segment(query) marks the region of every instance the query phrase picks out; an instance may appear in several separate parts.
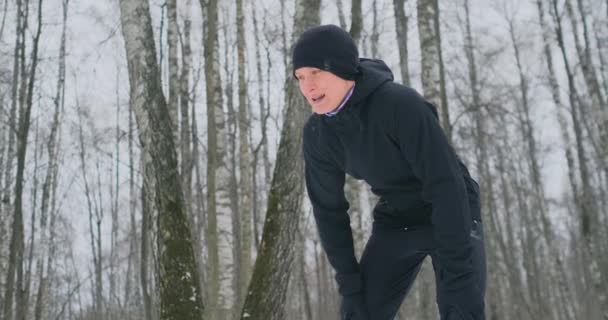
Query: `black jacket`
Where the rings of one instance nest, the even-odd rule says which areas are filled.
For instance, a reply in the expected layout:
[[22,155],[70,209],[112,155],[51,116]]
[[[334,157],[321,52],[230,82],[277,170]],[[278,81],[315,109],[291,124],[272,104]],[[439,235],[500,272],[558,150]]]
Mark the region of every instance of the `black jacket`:
[[374,211],[374,223],[390,228],[399,228],[427,222],[433,224],[438,255],[443,268],[441,277],[446,277],[448,285],[455,289],[470,285],[472,278],[470,231],[472,219],[480,219],[479,194],[478,186],[449,144],[439,123],[436,108],[412,89],[393,82],[393,75],[383,61],[362,59],[354,91],[346,106],[334,117],[313,114],[306,123],[303,133],[306,184],[322,244],[336,273],[339,289],[342,294],[354,293],[360,290],[359,268],[354,253],[352,236],[347,211],[349,206],[344,194],[345,173],[357,179],[364,179],[380,199]]

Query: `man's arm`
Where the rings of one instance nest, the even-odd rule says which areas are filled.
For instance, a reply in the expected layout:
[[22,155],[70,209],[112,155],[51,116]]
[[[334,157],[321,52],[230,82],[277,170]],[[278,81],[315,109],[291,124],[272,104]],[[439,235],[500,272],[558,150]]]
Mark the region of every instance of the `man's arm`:
[[432,105],[411,88],[399,93],[394,105],[394,128],[402,153],[416,176],[422,182],[422,199],[432,204],[432,220],[437,253],[441,270],[437,270],[441,284],[447,292],[445,302],[451,307],[473,315],[483,315],[483,297],[476,281],[472,263],[472,246],[470,238],[472,219],[467,190],[457,155],[449,144],[439,123]]
[[328,257],[330,263],[335,270],[340,293],[346,295],[361,292],[361,283],[358,264],[355,257],[352,234],[348,212],[349,204],[344,195],[345,174],[343,170],[321,153],[317,145],[317,132],[313,131],[310,121],[304,129],[303,147],[305,162],[305,177],[308,194],[312,205],[313,211],[322,245]]

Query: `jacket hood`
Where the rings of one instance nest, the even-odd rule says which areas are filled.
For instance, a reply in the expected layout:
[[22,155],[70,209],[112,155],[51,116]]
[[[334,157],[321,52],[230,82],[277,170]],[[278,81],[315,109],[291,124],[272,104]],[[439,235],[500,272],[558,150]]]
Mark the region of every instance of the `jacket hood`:
[[359,73],[355,80],[356,85],[353,94],[349,100],[349,104],[356,105],[363,100],[384,83],[388,81],[393,81],[394,77],[392,72],[383,60],[360,58]]
[[360,63],[358,67],[358,73],[355,79],[355,88],[344,109],[334,116],[330,117],[316,114],[316,118],[326,123],[338,131],[343,132],[353,132],[357,130],[362,130],[364,125],[360,114],[365,101],[372,93],[385,83],[393,80],[393,74],[387,65],[381,60],[377,60],[360,58]]

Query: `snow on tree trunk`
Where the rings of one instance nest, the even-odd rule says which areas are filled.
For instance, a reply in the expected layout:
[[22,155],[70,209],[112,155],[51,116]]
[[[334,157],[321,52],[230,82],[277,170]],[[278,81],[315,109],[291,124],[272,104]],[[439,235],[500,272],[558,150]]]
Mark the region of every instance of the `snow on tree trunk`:
[[156,59],[148,0],[120,0],[120,7],[122,30],[124,36],[130,83],[130,96],[139,130],[143,152],[148,154],[150,161],[145,164],[154,178],[154,190],[148,190],[154,194],[155,204],[158,210],[158,231],[160,306],[160,316],[162,320],[203,319],[203,307],[198,275],[179,177],[176,152],[169,112],[162,92],[160,76]]

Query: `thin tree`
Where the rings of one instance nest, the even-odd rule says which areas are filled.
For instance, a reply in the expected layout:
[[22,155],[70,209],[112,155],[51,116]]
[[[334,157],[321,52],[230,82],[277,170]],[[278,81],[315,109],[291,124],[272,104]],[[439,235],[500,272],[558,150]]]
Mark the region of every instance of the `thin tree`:
[[[464,49],[466,58],[471,100],[469,103],[469,108],[472,112],[472,116],[474,125],[474,143],[476,148],[475,153],[478,156],[476,160],[480,175],[481,191],[480,198],[482,206],[482,213],[491,213],[496,212],[496,204],[493,196],[495,193],[494,179],[490,167],[490,147],[488,143],[488,124],[486,112],[487,108],[484,108],[481,96],[481,84],[479,80],[479,74],[477,61],[475,51],[476,46],[471,28],[470,9],[469,0],[464,0],[464,7],[465,14],[464,29]],[[489,258],[490,270],[489,279],[493,280],[488,284],[491,289],[498,281],[499,274],[493,272],[497,266],[497,257],[500,249],[495,247],[498,240],[492,237],[497,233],[494,224],[488,224],[487,248],[497,248],[487,250]],[[490,312],[493,313],[497,308],[496,304],[501,301],[498,297],[498,290],[488,290],[490,299],[488,302]]]
[[[51,131],[48,140],[47,145],[48,167],[42,187],[41,205],[40,212],[41,216],[40,221],[40,226],[42,254],[37,261],[36,272],[39,278],[34,311],[34,319],[40,320],[46,312],[47,304],[48,289],[53,275],[49,272],[51,269],[54,226],[52,222],[47,232],[47,225],[48,215],[53,215],[53,209],[51,205],[51,198],[54,194],[57,179],[59,146],[59,135],[61,128],[61,124],[60,120],[63,115],[65,87],[65,58],[66,36],[67,21],[69,0],[62,0],[63,18],[59,54],[58,75],[56,93],[54,100],[53,99],[55,109],[51,126]],[[53,221],[53,216],[49,218]]]
[[177,0],[169,0],[166,2],[167,10],[167,35],[168,53],[167,57],[168,61],[169,84],[169,88],[167,100],[167,105],[171,122],[174,139],[176,146],[179,146],[178,131],[179,126],[178,123],[178,116],[180,92],[179,73],[178,41],[179,31],[177,16]]
[[236,293],[236,308],[240,309],[245,296],[247,287],[251,273],[252,265],[251,261],[252,237],[252,187],[251,164],[249,152],[250,143],[248,139],[250,130],[249,113],[249,106],[247,102],[248,95],[246,73],[246,53],[247,45],[245,35],[245,16],[243,10],[243,0],[236,0],[237,22],[237,64],[239,68],[238,73],[238,122],[239,142],[240,202],[239,208],[240,214],[240,230],[233,230],[233,232],[240,232],[241,248],[239,261],[238,290]]
[[[42,28],[42,0],[38,1],[37,27],[32,46],[33,44],[30,60],[29,69],[26,77],[25,73],[22,74],[23,79],[27,78],[27,86],[21,86],[21,92],[26,94],[20,95],[20,100],[24,102],[21,106],[19,114],[19,124],[17,130],[17,165],[15,189],[14,212],[10,243],[9,262],[6,285],[4,308],[4,319],[12,319],[13,296],[15,287],[17,290],[15,303],[18,307],[25,303],[23,293],[23,263],[24,241],[23,210],[22,204],[23,198],[23,190],[25,170],[25,163],[31,115],[34,85],[38,63],[38,49]],[[25,24],[24,27],[21,41],[24,41],[25,29]],[[24,51],[22,50],[20,55],[24,56]],[[23,64],[21,68],[26,68]],[[15,273],[17,278],[15,283]]]
[[208,309],[206,313],[213,320],[217,320],[218,308],[218,296],[220,292],[219,248],[218,241],[218,216],[230,216],[230,203],[229,190],[230,174],[228,167],[226,152],[227,136],[223,111],[222,86],[221,88],[218,31],[218,0],[205,1],[201,0],[201,6],[206,12],[207,17],[205,27],[206,28],[204,49],[207,111],[208,160],[207,165],[207,220],[206,241],[208,256],[207,262],[208,272],[208,289],[207,293]]
[[351,24],[349,32],[351,36],[357,45],[360,43],[363,28],[362,7],[362,0],[352,0],[351,7]]
[[404,85],[409,86],[410,84],[409,68],[407,63],[408,59],[408,48],[407,44],[408,38],[408,15],[405,14],[404,9],[404,4],[406,0],[393,0],[393,4],[395,20],[395,25],[397,38],[397,42],[399,54],[400,68],[401,74],[401,78]]
[[425,98],[437,106],[439,110],[443,128],[449,141],[451,142],[452,136],[452,130],[449,115],[445,85],[439,23],[439,8],[437,0],[418,0],[417,6],[418,20],[418,26],[421,55],[421,73],[423,89]]

